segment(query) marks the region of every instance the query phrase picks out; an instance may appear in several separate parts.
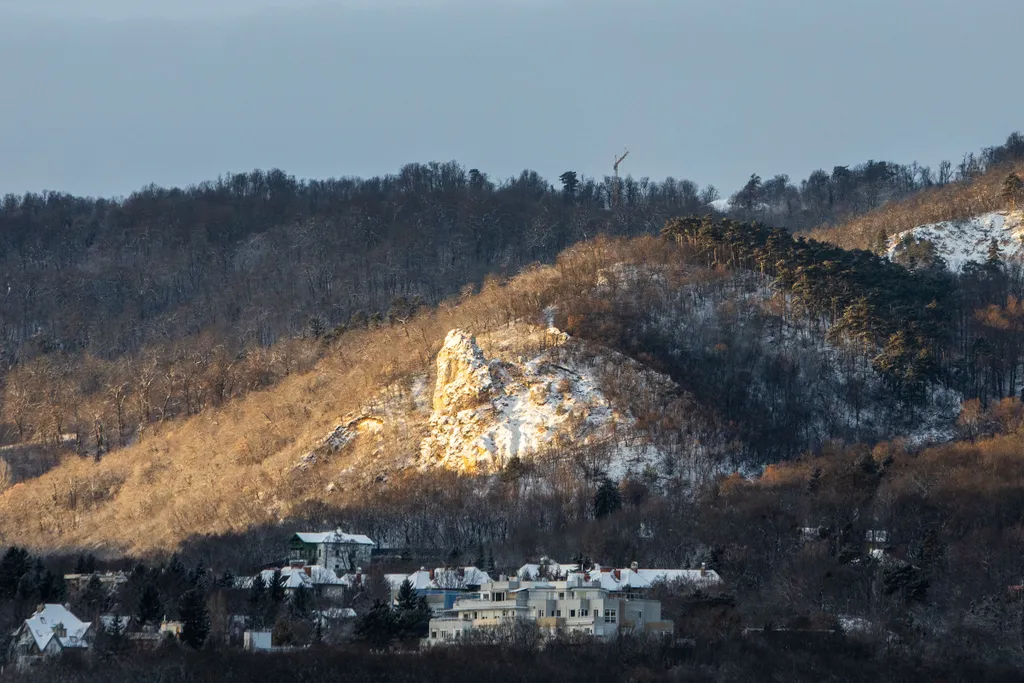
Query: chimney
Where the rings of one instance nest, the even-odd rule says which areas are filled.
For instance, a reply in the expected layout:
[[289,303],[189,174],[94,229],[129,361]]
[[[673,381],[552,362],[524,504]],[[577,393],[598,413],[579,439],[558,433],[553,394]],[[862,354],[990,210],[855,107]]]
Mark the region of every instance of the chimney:
[[307,565],[307,566],[304,567],[304,570],[306,575],[311,577],[311,567]]
[[429,578],[432,582],[434,580],[435,576],[435,571],[436,570],[433,569],[429,570]]
[[702,561],[700,571],[700,576],[702,577],[706,576],[706,563]]
[[614,571],[613,569],[613,574],[616,580],[617,581],[621,580],[621,572],[619,569],[615,569]]
[[507,575],[503,574],[500,574],[499,577],[499,582],[503,582],[508,580],[508,579]]
[[638,562],[634,561],[635,562],[632,562],[630,566],[631,570],[636,571],[639,567]]

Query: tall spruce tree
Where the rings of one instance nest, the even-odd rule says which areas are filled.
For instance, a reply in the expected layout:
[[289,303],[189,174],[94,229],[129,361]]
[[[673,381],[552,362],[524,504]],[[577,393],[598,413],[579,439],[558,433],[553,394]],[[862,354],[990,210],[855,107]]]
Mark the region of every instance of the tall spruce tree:
[[140,624],[155,624],[161,619],[163,610],[158,589],[153,583],[148,582],[142,587],[136,609],[136,615]]
[[595,494],[593,504],[595,517],[599,519],[618,511],[622,506],[621,494],[617,485],[609,477],[604,477],[601,482]]
[[179,615],[182,622],[182,630],[180,636],[181,641],[195,649],[201,648],[210,633],[210,618],[204,594],[198,589],[190,589],[182,594],[178,607]]

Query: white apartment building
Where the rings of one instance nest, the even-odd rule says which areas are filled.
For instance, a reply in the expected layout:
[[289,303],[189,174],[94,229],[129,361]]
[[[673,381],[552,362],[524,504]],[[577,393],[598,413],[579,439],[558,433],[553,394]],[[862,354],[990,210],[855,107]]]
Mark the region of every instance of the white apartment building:
[[543,634],[549,636],[576,634],[598,638],[611,638],[623,632],[672,633],[674,626],[671,621],[662,621],[660,601],[639,598],[632,594],[612,593],[597,580],[588,581],[578,576],[559,581],[529,581],[517,579],[504,579],[482,585],[479,592],[467,593],[458,598],[451,609],[431,621],[425,644],[431,645],[456,643],[465,638],[468,631],[492,628],[517,619],[535,621]]

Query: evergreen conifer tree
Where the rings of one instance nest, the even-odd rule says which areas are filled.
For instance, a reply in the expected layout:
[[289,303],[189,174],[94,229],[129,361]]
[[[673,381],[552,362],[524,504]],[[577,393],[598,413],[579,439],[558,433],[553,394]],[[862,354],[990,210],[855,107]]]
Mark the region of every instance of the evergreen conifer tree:
[[593,503],[595,517],[599,519],[618,511],[622,505],[621,495],[618,487],[612,480],[604,476],[595,494]]
[[179,638],[186,644],[196,649],[200,648],[205,642],[210,630],[210,618],[204,595],[199,589],[190,589],[182,594],[178,607],[180,618],[182,622],[182,630]]
[[155,624],[161,619],[162,613],[162,605],[158,589],[153,583],[147,582],[142,588],[139,598],[136,610],[136,615],[140,624]]

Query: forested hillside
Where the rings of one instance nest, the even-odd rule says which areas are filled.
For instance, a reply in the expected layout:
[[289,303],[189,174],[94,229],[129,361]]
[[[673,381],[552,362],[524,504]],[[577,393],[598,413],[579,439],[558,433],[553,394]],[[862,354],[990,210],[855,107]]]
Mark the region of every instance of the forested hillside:
[[[292,530],[344,525],[404,554],[413,552],[453,564],[486,555],[503,567],[546,554],[598,557],[610,565],[712,566],[727,582],[723,594],[662,595],[678,614],[677,634],[719,657],[751,648],[743,627],[837,634],[836,651],[882,663],[911,652],[928,664],[953,658],[995,671],[1024,663],[1018,566],[1024,529],[1019,451],[1024,437],[1024,272],[1019,259],[993,245],[983,261],[949,270],[926,240],[909,241],[889,259],[881,247],[909,226],[1017,208],[1023,144],[1015,137],[940,173],[876,162],[812,176],[799,187],[753,181],[727,202],[690,182],[623,179],[619,203],[613,185],[564,174],[558,189],[530,172],[500,184],[453,164],[413,165],[386,179],[299,182],[279,172],[243,174],[186,190],[150,188],[117,202],[50,195],[6,199],[0,213],[0,252],[7,282],[0,306],[4,370],[0,430],[0,542],[42,554],[87,552],[159,563],[173,552],[194,571],[246,571],[277,560]],[[23,550],[10,550],[24,567],[6,572],[7,604],[21,609],[42,593]]]
[[[0,388],[0,446],[16,480],[41,473],[65,450],[96,457],[131,442],[149,424],[198,413],[312,367],[324,352],[322,343],[348,330],[405,322],[423,305],[434,305],[491,275],[507,276],[534,262],[549,262],[568,245],[599,235],[656,234],[671,217],[712,213],[726,207],[732,216],[799,230],[840,222],[884,205],[885,216],[899,211],[930,218],[934,197],[983,195],[983,201],[958,205],[958,212],[991,207],[1002,199],[995,187],[1002,169],[1024,155],[1021,137],[1015,133],[1003,144],[937,169],[879,161],[814,173],[797,186],[781,175],[763,183],[756,176],[727,202],[714,189],[688,181],[623,178],[618,203],[613,209],[614,179],[586,179],[569,170],[558,179],[558,188],[531,171],[500,182],[457,164],[410,164],[391,177],[300,182],[278,170],[230,175],[186,189],[145,188],[124,199],[87,199],[52,192],[5,197],[0,205]],[[814,233],[839,244],[873,248],[880,235],[873,213],[864,221]],[[894,223],[890,235],[908,221]]]

